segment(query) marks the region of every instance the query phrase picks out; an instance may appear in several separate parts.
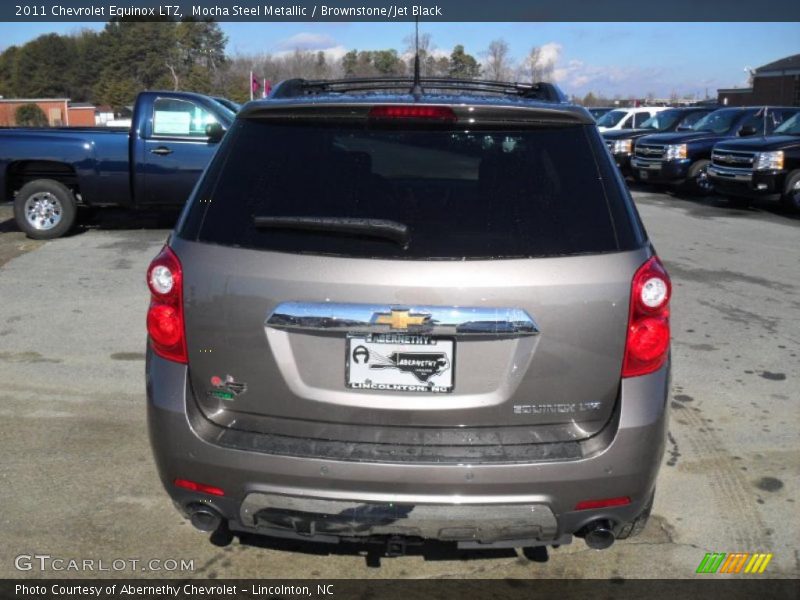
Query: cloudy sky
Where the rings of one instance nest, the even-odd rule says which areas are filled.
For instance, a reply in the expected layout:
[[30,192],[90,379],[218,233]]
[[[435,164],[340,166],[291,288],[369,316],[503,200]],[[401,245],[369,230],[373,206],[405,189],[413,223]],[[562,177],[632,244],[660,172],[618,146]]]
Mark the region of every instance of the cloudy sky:
[[[800,53],[800,23],[423,23],[420,31],[429,33],[438,52],[447,53],[459,42],[480,60],[485,59],[485,50],[493,39],[502,38],[509,44],[512,57],[519,63],[533,46],[541,46],[554,63],[556,79],[568,94],[584,94],[589,91],[626,96],[652,93],[665,97],[671,93],[704,95],[706,90],[713,96],[718,87],[743,86],[747,80],[746,67],[754,68],[785,56]],[[405,48],[404,39],[413,32],[413,23],[221,23],[229,38],[228,52],[252,53],[292,51],[296,48],[308,50],[324,50],[337,57],[350,49]],[[42,33],[67,33],[83,26],[100,28],[103,24],[49,23],[0,23],[0,46],[22,43]]]

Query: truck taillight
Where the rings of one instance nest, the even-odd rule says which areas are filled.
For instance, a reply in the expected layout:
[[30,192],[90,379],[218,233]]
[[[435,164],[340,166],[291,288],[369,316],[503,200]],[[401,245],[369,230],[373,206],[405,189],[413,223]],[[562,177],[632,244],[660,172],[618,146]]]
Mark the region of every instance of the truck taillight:
[[651,373],[659,369],[667,359],[670,344],[669,303],[671,295],[671,283],[668,275],[657,256],[653,256],[638,269],[632,280],[630,305],[626,344],[621,377],[633,377]]
[[165,246],[159,254],[151,263],[147,272],[147,283],[151,293],[151,300],[147,315],[147,329],[151,347],[156,354],[166,359],[184,364],[188,362],[185,337],[182,290],[182,267],[177,257],[169,247]]

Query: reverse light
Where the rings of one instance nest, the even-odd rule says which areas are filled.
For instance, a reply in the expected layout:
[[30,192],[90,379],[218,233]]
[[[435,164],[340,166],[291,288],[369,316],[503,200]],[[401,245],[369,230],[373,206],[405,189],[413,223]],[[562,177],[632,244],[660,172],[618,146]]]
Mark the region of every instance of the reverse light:
[[184,364],[188,362],[185,338],[182,291],[182,267],[177,257],[169,247],[165,246],[159,254],[150,264],[147,274],[147,283],[152,295],[146,321],[148,334],[151,347],[155,353],[165,359]]
[[660,277],[652,277],[643,284],[641,294],[642,303],[649,308],[656,308],[663,304],[667,297],[668,291],[667,283]]
[[172,482],[175,486],[180,488],[212,495],[217,496],[223,496],[225,495],[224,491],[220,488],[184,479],[177,478]]
[[622,378],[644,375],[655,371],[661,367],[667,359],[670,344],[669,303],[671,295],[671,283],[668,275],[658,257],[654,256],[642,265],[635,274],[632,281],[627,335],[622,370]]
[[754,170],[780,170],[784,168],[784,151],[771,151],[769,152],[760,152],[756,154],[754,165]]
[[632,151],[632,139],[624,139],[620,140],[615,140],[613,148],[613,154],[630,154]]
[[575,507],[574,510],[578,511],[583,510],[597,509],[610,507],[627,505],[631,503],[630,497],[621,497],[593,500],[587,500],[579,502]]
[[417,119],[436,120],[446,122],[454,122],[458,119],[451,108],[446,106],[416,105],[376,105],[371,108],[368,116],[372,119]]
[[664,159],[669,160],[685,159],[688,155],[687,148],[687,144],[670,144],[665,147]]
[[168,293],[173,289],[174,281],[171,270],[166,265],[157,265],[151,270],[149,281],[149,286],[153,292],[162,295],[170,294]]

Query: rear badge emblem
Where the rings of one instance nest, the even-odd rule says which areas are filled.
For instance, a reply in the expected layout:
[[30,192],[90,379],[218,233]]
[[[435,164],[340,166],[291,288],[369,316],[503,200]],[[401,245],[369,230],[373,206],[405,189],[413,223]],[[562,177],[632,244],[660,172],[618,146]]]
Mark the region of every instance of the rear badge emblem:
[[372,323],[383,325],[389,325],[391,330],[399,330],[420,329],[430,324],[431,315],[422,313],[412,314],[408,309],[393,309],[388,313],[374,313],[372,319]]
[[224,379],[215,375],[211,377],[210,382],[215,389],[209,391],[208,394],[211,397],[223,400],[231,401],[241,394],[247,392],[247,384],[242,382],[238,382],[230,375],[226,375]]

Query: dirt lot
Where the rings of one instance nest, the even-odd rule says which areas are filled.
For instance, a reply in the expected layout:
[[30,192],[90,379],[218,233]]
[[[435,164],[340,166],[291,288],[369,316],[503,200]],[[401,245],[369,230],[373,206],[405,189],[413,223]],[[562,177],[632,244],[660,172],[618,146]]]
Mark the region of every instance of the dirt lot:
[[100,575],[207,577],[553,577],[582,578],[691,577],[706,552],[774,552],[768,574],[784,577],[800,577],[798,505],[800,455],[800,221],[765,203],[748,210],[733,209],[718,197],[688,201],[648,190],[634,193],[647,228],[674,281],[673,344],[674,367],[670,433],[652,519],[644,535],[601,552],[589,551],[580,540],[550,552],[549,562],[531,562],[511,551],[482,554],[458,553],[445,546],[427,546],[406,557],[383,560],[381,569],[369,568],[357,547],[240,542],[218,548],[182,520],[161,488],[151,459],[145,424],[144,358],[145,268],[167,236],[169,218],[108,211],[71,237],[45,243],[27,241],[14,227],[9,206],[0,206],[0,491],[4,507],[0,517],[0,577],[92,576],[92,572],[17,571],[14,558],[24,553],[94,561],[169,559],[194,561],[191,571],[111,571]]

